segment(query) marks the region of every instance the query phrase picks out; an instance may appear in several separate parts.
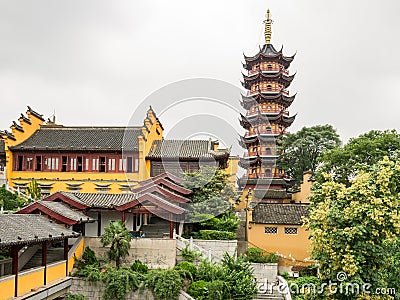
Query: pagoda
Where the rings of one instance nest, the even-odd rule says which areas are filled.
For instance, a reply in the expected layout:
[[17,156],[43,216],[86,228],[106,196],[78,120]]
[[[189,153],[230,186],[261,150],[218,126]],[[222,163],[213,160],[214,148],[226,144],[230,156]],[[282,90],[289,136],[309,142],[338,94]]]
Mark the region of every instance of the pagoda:
[[272,22],[269,9],[265,21],[265,43],[255,56],[244,56],[245,60],[243,67],[245,71],[242,84],[246,91],[242,98],[241,105],[246,110],[246,114],[240,116],[240,123],[245,130],[245,135],[240,137],[240,144],[246,151],[240,159],[240,166],[246,170],[246,174],[238,180],[239,187],[244,190],[243,194],[252,193],[252,201],[280,203],[290,199],[287,190],[289,180],[285,175],[283,170],[277,167],[277,163],[280,158],[279,150],[275,146],[285,133],[287,128],[293,123],[295,116],[290,116],[288,110],[296,95],[290,96],[287,90],[294,78],[294,75],[290,75],[288,70],[295,55],[288,57],[283,55],[282,50],[277,51],[271,43],[272,30],[271,29]]

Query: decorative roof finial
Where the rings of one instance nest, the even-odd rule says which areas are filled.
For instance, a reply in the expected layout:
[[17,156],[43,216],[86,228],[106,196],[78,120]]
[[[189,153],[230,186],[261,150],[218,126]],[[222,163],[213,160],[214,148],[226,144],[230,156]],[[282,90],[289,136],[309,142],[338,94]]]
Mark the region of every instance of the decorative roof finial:
[[272,25],[273,21],[271,19],[270,9],[268,9],[267,12],[266,16],[266,20],[264,21],[265,27],[265,33],[264,31],[265,36],[265,40],[266,44],[271,44],[272,29]]

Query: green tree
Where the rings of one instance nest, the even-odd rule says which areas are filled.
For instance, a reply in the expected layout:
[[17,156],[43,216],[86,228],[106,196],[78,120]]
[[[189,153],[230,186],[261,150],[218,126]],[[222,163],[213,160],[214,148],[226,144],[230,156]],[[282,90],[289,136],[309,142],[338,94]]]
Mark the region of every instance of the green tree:
[[342,147],[333,149],[324,153],[321,158],[322,165],[318,174],[329,173],[336,182],[340,182],[348,185],[351,179],[355,177],[358,171],[362,170],[366,170],[372,165],[383,159],[384,156],[388,156],[391,159],[398,159],[398,151],[400,148],[400,135],[394,130],[389,130],[383,131],[373,130],[369,132],[361,135],[359,137],[350,139],[348,143]]
[[4,206],[2,207],[6,210],[15,210],[19,207],[20,207],[22,203],[22,199],[21,199],[15,194],[11,192],[6,189],[5,185],[2,185],[0,188],[0,206]]
[[280,141],[279,148],[282,154],[282,157],[279,163],[279,166],[284,169],[287,174],[295,180],[296,185],[300,184],[303,179],[303,173],[310,170],[314,173],[318,165],[318,159],[324,151],[339,147],[341,143],[339,136],[334,128],[330,125],[316,125],[318,126],[305,127],[293,134],[289,133]]
[[[193,218],[197,215],[210,215],[215,216],[227,211],[233,210],[233,204],[238,200],[238,196],[231,185],[228,182],[229,174],[227,174],[218,168],[212,167],[202,167],[199,172],[189,173],[184,173],[184,177],[183,186],[193,191],[192,201],[193,201],[191,214],[191,218]],[[206,220],[207,218],[196,221]]]
[[120,221],[115,221],[110,223],[109,227],[106,227],[104,233],[101,237],[101,243],[105,246],[111,245],[109,252],[108,250],[108,255],[109,259],[114,260],[116,264],[117,269],[119,269],[121,264],[121,260],[129,254],[130,245],[131,237],[132,239],[130,232],[126,229],[125,224]]
[[[326,282],[330,280],[336,281],[337,273],[343,271],[348,275],[347,281],[351,283],[368,283],[372,285],[371,292],[376,288],[390,288],[393,278],[387,271],[390,270],[394,251],[400,232],[400,217],[399,213],[400,205],[400,161],[395,162],[386,157],[367,171],[360,171],[348,185],[334,181],[329,175],[325,174],[314,184],[308,226],[311,231],[312,255],[319,262],[321,275],[321,279]],[[356,299],[355,295],[335,295],[335,299]],[[391,270],[392,274],[397,270]]]
[[39,200],[41,197],[41,190],[36,180],[32,180],[27,187],[26,192],[26,194],[32,198],[32,199]]

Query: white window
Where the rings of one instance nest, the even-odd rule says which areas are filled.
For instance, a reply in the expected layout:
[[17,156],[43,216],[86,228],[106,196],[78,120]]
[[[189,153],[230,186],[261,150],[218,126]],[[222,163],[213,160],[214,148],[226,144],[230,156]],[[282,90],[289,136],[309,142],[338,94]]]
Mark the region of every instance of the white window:
[[99,160],[98,158],[94,158],[92,161],[92,170],[94,171],[98,171],[99,169]]
[[134,168],[135,172],[138,172],[139,168],[138,158],[135,158]]
[[298,233],[298,228],[294,227],[285,227],[284,229],[284,233],[288,235],[297,235]]
[[126,158],[121,159],[123,158],[119,159],[119,171],[124,171],[126,170],[127,162]]
[[88,171],[89,169],[89,158],[86,158],[85,161],[85,171]]
[[70,161],[70,170],[75,171],[76,169],[76,158],[71,158]]
[[115,159],[113,158],[114,159],[109,159],[108,162],[108,170],[111,171],[115,171]]
[[278,232],[278,228],[276,227],[267,227],[269,226],[265,227],[265,234],[277,234]]

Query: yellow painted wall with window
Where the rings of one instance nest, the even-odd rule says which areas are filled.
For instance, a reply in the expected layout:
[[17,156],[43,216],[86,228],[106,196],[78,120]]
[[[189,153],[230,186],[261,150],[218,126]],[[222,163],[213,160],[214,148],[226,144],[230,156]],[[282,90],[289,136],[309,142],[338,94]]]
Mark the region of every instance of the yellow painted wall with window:
[[[248,227],[248,247],[258,247],[270,253],[278,253],[284,256],[280,261],[280,265],[305,265],[310,264],[306,262],[310,257],[310,242],[308,238],[309,232],[303,227],[299,225],[280,225],[262,224],[249,222]],[[297,234],[285,234],[285,228],[297,229]],[[267,228],[276,228],[276,233],[265,233]]]
[[51,186],[49,193],[53,193],[59,191],[73,191],[75,190],[68,188],[72,185],[76,185],[80,187],[77,191],[84,193],[92,193],[101,192],[104,186],[107,193],[122,193],[124,190],[123,186],[129,185],[134,186],[140,181],[148,179],[150,175],[149,169],[146,166],[146,155],[150,148],[154,140],[162,139],[163,129],[153,110],[150,108],[147,113],[142,130],[144,137],[139,137],[138,172],[127,173],[109,172],[74,172],[40,171],[36,172],[32,171],[14,171],[13,154],[7,147],[18,145],[27,139],[45,123],[42,119],[28,110],[26,114],[29,118],[29,122],[21,118],[20,122],[23,132],[17,129],[13,125],[12,130],[15,140],[6,136],[1,136],[5,141],[6,155],[7,177],[9,184],[15,187],[21,186],[29,184],[32,180],[36,180],[39,184]]

